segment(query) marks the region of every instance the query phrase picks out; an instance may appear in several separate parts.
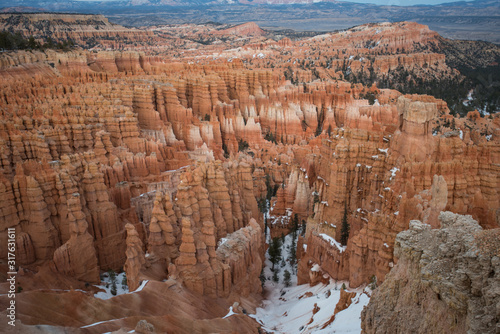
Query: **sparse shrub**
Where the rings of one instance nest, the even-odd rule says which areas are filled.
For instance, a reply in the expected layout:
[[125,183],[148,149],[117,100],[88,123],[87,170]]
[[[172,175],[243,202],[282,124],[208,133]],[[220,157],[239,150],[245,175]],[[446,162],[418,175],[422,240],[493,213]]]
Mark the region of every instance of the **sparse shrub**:
[[249,148],[249,144],[246,141],[242,140],[238,140],[238,151],[243,151]]

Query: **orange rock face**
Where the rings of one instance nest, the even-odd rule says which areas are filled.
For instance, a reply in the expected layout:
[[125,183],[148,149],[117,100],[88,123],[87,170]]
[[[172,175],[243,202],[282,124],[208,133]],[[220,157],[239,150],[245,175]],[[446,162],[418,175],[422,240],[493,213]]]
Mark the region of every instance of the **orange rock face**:
[[141,240],[134,226],[130,223],[125,226],[127,233],[127,237],[126,241],[127,247],[126,253],[127,259],[125,263],[124,270],[126,272],[127,282],[130,291],[134,291],[138,288],[140,284],[139,275],[143,265],[145,263],[145,259],[142,247],[143,245]]
[[[327,275],[357,286],[370,281],[374,275],[380,283],[397,261],[393,255],[396,234],[406,229],[414,218],[438,227],[436,217],[442,209],[473,216],[485,229],[498,227],[500,176],[500,117],[483,118],[471,112],[467,118],[452,118],[445,102],[430,96],[404,95],[396,91],[345,82],[346,72],[383,76],[406,68],[419,78],[441,76],[454,79],[459,73],[447,66],[444,55],[433,51],[438,35],[422,25],[404,22],[360,26],[346,31],[295,40],[275,41],[253,23],[218,30],[212,25],[155,27],[155,31],[122,28],[99,17],[103,30],[82,26],[75,30],[73,16],[64,16],[54,36],[82,41],[88,36],[95,36],[102,44],[94,50],[4,52],[0,56],[0,235],[4,239],[8,228],[16,228],[17,264],[41,277],[51,272],[62,281],[98,283],[100,271],[125,269],[131,291],[146,279],[168,297],[174,285],[176,293],[229,303],[260,299],[265,224],[270,225],[272,237],[287,233],[294,218],[308,226],[299,243],[298,283],[318,283]],[[339,244],[345,235],[342,226],[345,211],[350,230],[346,245]],[[24,18],[28,22],[55,19],[48,14]],[[220,319],[225,325],[210,325],[222,332],[233,320]],[[29,291],[30,303],[46,295]],[[6,249],[0,249],[0,259],[7,259]],[[92,323],[86,318],[71,326]],[[103,332],[117,328],[103,324]],[[377,101],[369,101],[366,94],[373,94]],[[270,204],[266,222],[262,215]],[[311,271],[318,263],[322,271]]]

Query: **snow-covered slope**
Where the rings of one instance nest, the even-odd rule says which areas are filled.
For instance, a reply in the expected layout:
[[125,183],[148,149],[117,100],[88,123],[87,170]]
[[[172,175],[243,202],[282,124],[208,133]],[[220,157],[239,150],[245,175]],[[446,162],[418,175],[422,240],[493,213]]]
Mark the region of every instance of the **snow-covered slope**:
[[[264,270],[265,281],[264,286],[267,296],[262,305],[256,312],[255,318],[262,326],[264,330],[274,333],[361,333],[360,315],[363,308],[368,303],[371,292],[369,288],[364,289],[346,290],[357,292],[350,307],[338,313],[331,324],[326,325],[334,314],[335,307],[340,299],[340,290],[344,283],[347,287],[349,282],[337,282],[330,280],[329,284],[319,284],[313,287],[308,284],[297,286],[296,271],[287,260],[282,268],[280,264],[275,266],[279,271],[279,282],[274,282],[272,278],[273,274],[271,270],[272,264],[267,253],[266,266]],[[292,246],[292,234],[285,237],[282,249],[282,257],[288,260]],[[285,287],[283,281],[285,269],[292,273],[289,287]]]

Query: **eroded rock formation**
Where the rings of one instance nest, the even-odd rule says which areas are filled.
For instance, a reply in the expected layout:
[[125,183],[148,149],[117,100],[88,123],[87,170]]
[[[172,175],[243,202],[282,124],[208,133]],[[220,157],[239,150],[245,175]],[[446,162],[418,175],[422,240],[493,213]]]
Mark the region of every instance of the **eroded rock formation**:
[[[73,16],[64,14],[53,32],[58,41],[71,38],[84,47],[89,36],[100,42],[92,51],[84,49],[4,52],[0,56],[0,235],[4,239],[8,228],[16,228],[17,262],[27,271],[23,279],[38,277],[45,287],[51,272],[64,287],[88,289],[83,282],[97,283],[99,270],[120,270],[125,265],[131,291],[146,279],[166,296],[200,296],[217,311],[207,312],[189,308],[201,317],[223,317],[234,302],[255,308],[261,289],[259,278],[265,246],[263,211],[273,237],[288,233],[294,221],[307,228],[299,243],[299,283],[318,283],[328,276],[349,281],[352,287],[369,282],[375,276],[380,283],[396,262],[393,252],[397,233],[408,228],[410,220],[419,219],[437,229],[436,216],[443,210],[472,215],[485,230],[498,227],[500,117],[484,118],[474,111],[465,118],[453,118],[444,101],[426,95],[403,95],[397,91],[343,81],[351,76],[387,79],[406,70],[410,80],[457,79],[460,74],[447,65],[445,55],[439,52],[439,36],[424,26],[406,22],[365,25],[341,32],[294,40],[286,38],[276,41],[254,24],[217,28],[212,25],[156,27],[146,31],[115,26],[102,17],[95,17],[99,30],[83,15],[79,24]],[[27,26],[25,34],[46,33],[35,27],[57,21],[56,14],[28,15],[17,23]],[[210,322],[210,328],[222,331],[230,325],[253,322],[240,314]],[[115,319],[116,324],[96,327],[104,332],[125,325],[127,313],[110,313],[95,321]],[[36,284],[30,283],[19,297],[37,303]],[[350,228],[347,245],[341,245],[344,211]],[[86,313],[70,326],[92,323]],[[175,313],[174,323],[185,321],[186,314]],[[1,24],[9,24],[12,14],[0,17]],[[92,297],[76,297],[72,298],[88,304]],[[153,324],[158,331],[165,329],[159,320]],[[0,259],[7,258],[6,249],[0,249]],[[321,264],[321,271],[311,271],[315,264]],[[29,314],[22,320],[33,325]],[[254,322],[248,332],[257,331]],[[204,328],[201,320],[194,327]]]
[[500,282],[500,246],[499,229],[487,231],[482,229],[480,225],[469,216],[456,215],[450,212],[442,212],[439,216],[440,228],[432,230],[430,225],[424,224],[419,221],[411,221],[409,230],[399,233],[396,239],[395,252],[398,262],[383,284],[375,290],[367,307],[362,314],[363,333],[394,332],[437,333],[498,333],[500,314],[498,308],[500,297],[498,289]]

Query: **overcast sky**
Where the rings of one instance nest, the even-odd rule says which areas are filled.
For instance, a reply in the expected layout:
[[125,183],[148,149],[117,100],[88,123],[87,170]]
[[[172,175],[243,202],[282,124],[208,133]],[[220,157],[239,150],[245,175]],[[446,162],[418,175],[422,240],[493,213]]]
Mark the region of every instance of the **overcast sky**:
[[[404,6],[422,4],[432,5],[450,2],[456,2],[461,0],[338,0],[341,1],[353,2],[362,3],[370,3],[380,5],[393,5]],[[109,1],[114,1],[112,0],[76,0],[79,1],[96,1],[100,2]],[[464,0],[467,1],[474,1],[472,0]]]
[[[432,5],[444,3],[449,2],[456,2],[459,0],[341,0],[344,1],[363,3],[370,3],[380,5],[395,5],[402,6],[422,4]],[[467,0],[470,1],[472,0]]]

